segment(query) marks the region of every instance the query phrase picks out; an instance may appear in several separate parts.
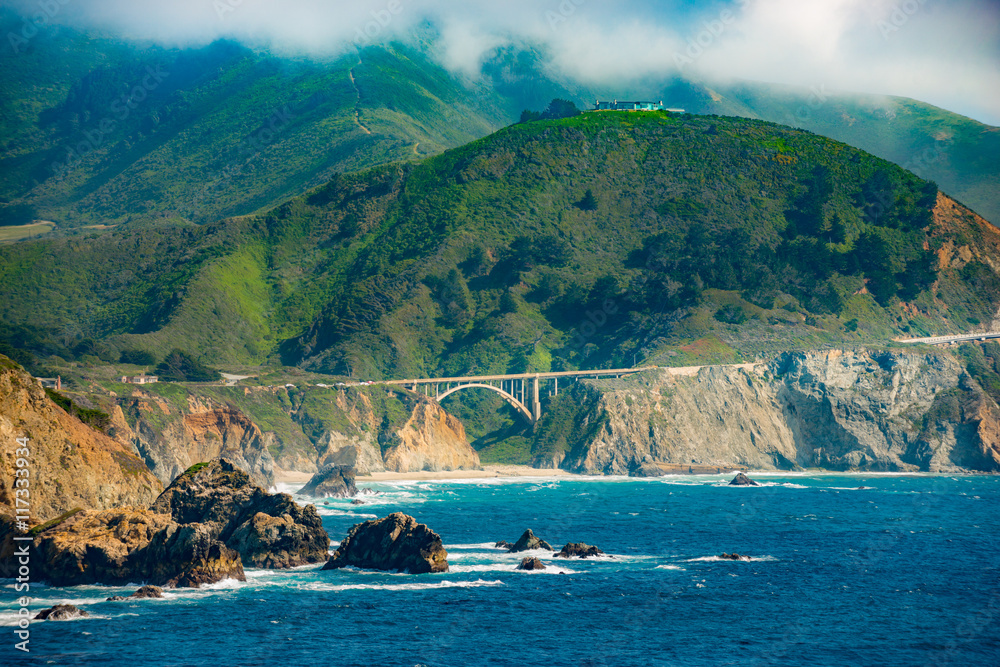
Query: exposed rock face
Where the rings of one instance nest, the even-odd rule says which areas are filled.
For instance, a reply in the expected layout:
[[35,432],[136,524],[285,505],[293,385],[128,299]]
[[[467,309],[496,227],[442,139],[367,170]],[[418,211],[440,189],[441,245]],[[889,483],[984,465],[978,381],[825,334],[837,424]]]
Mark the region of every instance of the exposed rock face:
[[508,547],[508,551],[512,553],[538,549],[553,550],[550,544],[536,537],[531,529],[527,529],[516,542]]
[[[267,447],[267,441],[260,429],[247,415],[237,409],[204,397],[188,396],[182,409],[148,392],[136,390],[132,396],[120,399],[117,411],[113,413],[113,432],[117,440],[134,446],[160,480],[167,484],[195,463],[225,457],[252,476],[256,483],[267,488],[274,485],[274,463]],[[135,428],[130,427],[122,409],[122,404],[135,423]]]
[[147,506],[162,491],[162,485],[132,449],[81,422],[53,403],[34,379],[6,357],[0,356],[0,513],[12,513],[18,454],[17,437],[29,436],[31,521],[43,522],[74,508],[101,509],[125,505]]
[[560,552],[553,554],[553,557],[567,558],[576,557],[582,558],[595,557],[604,555],[603,551],[597,547],[583,543],[567,543]]
[[[960,363],[947,353],[851,351],[834,350],[824,352],[788,353],[769,364],[650,371],[619,380],[582,380],[571,389],[579,405],[575,442],[561,467],[583,473],[629,474],[652,462],[758,469],[792,469],[811,466],[832,469],[956,471],[962,469],[1000,471],[1000,409],[965,372]],[[950,392],[961,397],[958,420],[922,419]]]
[[385,467],[378,444],[372,440],[372,432],[367,431],[350,435],[336,431],[326,431],[316,443],[316,447],[319,452],[317,459],[319,466],[336,465],[350,467],[363,474],[385,471]]
[[34,617],[34,620],[69,620],[74,618],[89,617],[89,613],[70,604],[60,604],[41,611]]
[[247,474],[230,461],[224,459],[194,466],[174,481],[153,504],[151,510],[169,515],[179,523],[200,523],[214,537],[239,553],[247,566],[266,568],[285,568],[327,560],[329,540],[314,506],[301,507],[287,494],[270,494],[252,482]]
[[411,516],[396,512],[382,519],[371,520],[354,526],[323,568],[328,570],[351,566],[366,569],[407,571],[413,574],[448,571],[447,553],[438,534],[429,529],[425,524],[420,524]]
[[[228,578],[245,579],[239,554],[215,539],[209,530],[197,524],[179,525],[168,516],[133,507],[98,511],[82,510],[36,535],[31,560],[32,576],[56,586],[70,586],[101,583],[115,586],[141,580],[164,586],[192,587]],[[0,555],[0,576],[9,577],[16,571],[15,544],[7,534]]]
[[[158,477],[166,484],[196,462],[222,458],[230,459],[266,489],[274,485],[274,467],[313,473],[328,465],[352,467],[362,476],[388,469],[401,472],[479,468],[478,454],[469,444],[462,424],[433,401],[401,390],[392,397],[377,396],[372,388],[326,388],[313,386],[300,388],[294,405],[285,387],[187,388],[185,397],[165,399],[152,390],[135,388],[130,396],[117,397],[111,410],[113,421],[112,434],[121,442],[136,449]],[[387,408],[382,399],[401,403],[409,417],[386,420]]]
[[759,484],[751,479],[746,475],[740,471],[729,483],[729,485],[740,486],[759,486]]
[[539,559],[534,557],[524,557],[516,568],[518,570],[528,570],[526,571],[542,570],[546,569],[546,565]]
[[337,465],[329,465],[324,467],[312,477],[309,481],[298,493],[303,495],[321,498],[344,498],[356,496],[358,492],[355,482],[355,472],[353,468]]
[[390,471],[401,472],[428,470],[478,469],[480,465],[478,453],[470,446],[461,422],[443,410],[437,403],[421,402],[416,407],[411,417],[397,433],[398,443],[388,449],[385,454],[385,468]]

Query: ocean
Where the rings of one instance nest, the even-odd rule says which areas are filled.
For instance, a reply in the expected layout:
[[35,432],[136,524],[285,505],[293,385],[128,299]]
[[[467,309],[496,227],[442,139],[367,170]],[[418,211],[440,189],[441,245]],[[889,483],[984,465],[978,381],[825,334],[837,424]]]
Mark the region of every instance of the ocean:
[[[33,610],[68,601],[91,613],[88,619],[31,623],[30,655],[14,650],[16,595],[11,580],[2,581],[0,665],[387,665],[436,667],[478,665],[614,666],[629,665],[999,665],[1000,656],[1000,476],[754,474],[761,487],[729,487],[730,476],[682,476],[653,479],[548,477],[369,483],[379,494],[356,506],[344,499],[317,504],[326,528],[335,544],[357,522],[401,510],[440,533],[449,554],[450,573],[417,575],[350,570],[320,571],[321,564],[287,571],[247,570],[247,582],[227,581],[199,589],[166,590],[164,599],[105,603],[106,596],[131,593],[139,586],[58,588],[32,585]],[[527,527],[558,550],[567,540],[600,546],[609,558],[554,560],[551,552],[530,552],[550,565],[544,572],[515,571],[522,556],[492,547],[497,540],[515,541]],[[718,559],[723,551],[750,555],[750,562]]]

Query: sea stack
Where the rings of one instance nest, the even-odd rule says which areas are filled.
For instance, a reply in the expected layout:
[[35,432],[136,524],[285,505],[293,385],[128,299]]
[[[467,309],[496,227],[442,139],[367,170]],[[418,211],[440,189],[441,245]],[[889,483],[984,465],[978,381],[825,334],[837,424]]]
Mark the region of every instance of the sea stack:
[[733,479],[729,484],[735,486],[759,486],[759,484],[751,479],[746,475],[742,472],[739,472]]
[[382,519],[370,520],[354,526],[323,568],[329,570],[351,566],[363,569],[373,569],[389,571],[404,571],[414,574],[448,571],[447,554],[439,535],[412,517],[397,511]]

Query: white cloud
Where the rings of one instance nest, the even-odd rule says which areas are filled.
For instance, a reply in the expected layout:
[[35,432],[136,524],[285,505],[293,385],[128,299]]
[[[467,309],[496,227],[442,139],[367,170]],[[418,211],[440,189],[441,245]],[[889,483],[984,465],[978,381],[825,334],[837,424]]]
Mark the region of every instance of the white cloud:
[[[1000,125],[1000,5],[993,0],[736,0],[707,7],[677,0],[630,0],[614,3],[592,0],[269,0],[75,0],[62,6],[55,20],[104,28],[131,38],[150,39],[172,45],[206,43],[224,36],[285,51],[324,54],[341,52],[357,40],[404,39],[427,21],[441,34],[433,52],[449,70],[473,75],[495,47],[520,39],[542,46],[557,70],[587,83],[626,85],[644,77],[677,73],[677,61],[689,58],[682,71],[713,77],[731,77],[914,97]],[[23,11],[37,12],[38,0],[16,0]]]

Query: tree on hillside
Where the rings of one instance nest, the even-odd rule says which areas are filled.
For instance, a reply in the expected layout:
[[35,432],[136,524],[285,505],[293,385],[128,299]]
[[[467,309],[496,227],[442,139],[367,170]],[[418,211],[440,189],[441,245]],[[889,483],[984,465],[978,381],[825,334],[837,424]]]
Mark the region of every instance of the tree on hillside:
[[576,106],[573,102],[564,99],[556,98],[551,101],[547,109],[541,116],[545,119],[558,119],[572,117],[580,115],[581,111]]
[[219,380],[221,376],[217,370],[209,368],[197,361],[181,349],[174,348],[156,368],[156,373],[162,380],[182,382],[206,382]]
[[576,116],[582,113],[578,107],[572,101],[556,98],[551,101],[545,111],[541,112],[532,111],[527,109],[522,112],[519,123],[524,123],[541,120],[554,120]]
[[597,202],[591,189],[587,189],[582,199],[575,205],[582,210],[589,211],[595,211],[597,207]]

